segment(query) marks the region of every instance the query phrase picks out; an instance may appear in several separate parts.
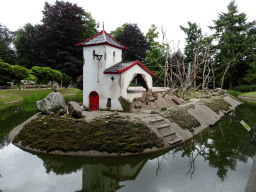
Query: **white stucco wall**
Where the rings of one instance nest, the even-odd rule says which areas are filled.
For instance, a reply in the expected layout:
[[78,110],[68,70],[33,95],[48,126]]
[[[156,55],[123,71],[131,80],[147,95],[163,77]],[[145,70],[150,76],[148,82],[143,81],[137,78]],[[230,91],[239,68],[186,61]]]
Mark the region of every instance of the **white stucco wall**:
[[[129,94],[129,98],[128,95],[127,90],[130,83],[133,80],[134,74],[141,74],[145,77],[146,81],[147,84],[149,89],[152,89],[152,76],[143,69],[138,65],[133,66],[133,67],[126,71],[121,74],[121,96],[129,100],[131,102],[133,101],[129,99],[134,99],[137,95],[132,96],[132,94]],[[141,94],[140,94],[141,96],[143,95]]]
[[[99,95],[99,109],[106,109],[107,99],[111,97],[111,110],[122,110],[121,103],[117,100],[120,96],[121,92],[120,87],[120,74],[103,74],[103,71],[107,68],[121,61],[122,50],[112,47],[105,45],[85,47],[83,49],[84,58],[85,62],[83,68],[83,104],[89,108],[89,95],[92,91],[96,91]],[[93,50],[95,50],[95,54],[103,55],[102,59],[99,61],[93,58]],[[113,59],[113,51],[115,51],[115,59]],[[106,61],[104,55],[106,51]],[[114,80],[111,79],[112,75],[114,78]],[[113,60],[117,62],[113,64]]]

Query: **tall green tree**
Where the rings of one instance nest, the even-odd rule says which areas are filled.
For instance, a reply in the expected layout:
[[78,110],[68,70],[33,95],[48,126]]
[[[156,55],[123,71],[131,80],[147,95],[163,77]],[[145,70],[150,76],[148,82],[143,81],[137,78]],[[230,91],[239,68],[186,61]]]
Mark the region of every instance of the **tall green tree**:
[[194,58],[194,55],[197,50],[198,46],[198,39],[201,35],[202,37],[202,31],[200,27],[195,23],[188,21],[188,27],[185,27],[180,25],[180,29],[187,35],[185,49],[184,48],[184,53],[186,58],[185,59],[185,63],[193,62]]
[[[157,32],[157,28],[153,23],[148,31],[145,38],[146,38],[146,40],[149,44],[149,49],[148,49],[145,61],[145,63],[147,63],[151,66],[158,66],[158,64],[163,65],[164,65],[165,60],[164,55],[164,48],[166,48],[157,41],[154,40],[157,38],[158,38],[159,32]],[[155,70],[157,68],[152,68],[152,70]]]
[[0,58],[5,62],[10,64],[14,64],[15,62],[15,55],[14,51],[11,47],[11,45],[13,38],[13,34],[15,34],[3,25],[0,24]]
[[216,54],[215,59],[216,64],[215,67],[217,76],[222,76],[229,63],[229,67],[230,66],[226,74],[226,79],[228,79],[229,84],[229,88],[231,88],[242,83],[242,80],[246,73],[246,71],[249,67],[248,61],[246,61],[246,57],[251,54],[253,49],[253,45],[252,38],[247,35],[247,31],[250,27],[252,23],[248,23],[246,17],[246,13],[238,13],[238,9],[235,1],[231,1],[227,7],[229,12],[219,14],[218,19],[213,21],[215,26],[209,26],[210,30],[215,30],[214,36],[217,43],[215,47]]
[[[36,34],[34,43],[35,45],[36,61],[37,65],[42,66],[48,66],[56,70],[60,70],[61,72],[66,74],[76,79],[76,77],[82,74],[82,47],[75,46],[75,44],[82,42],[84,37],[88,36],[95,32],[95,23],[93,22],[90,14],[86,15],[84,10],[76,4],[73,4],[69,2],[57,1],[52,5],[47,2],[45,2],[43,13],[43,20],[42,18],[43,25],[36,26]],[[92,27],[92,29],[88,29],[87,27]],[[89,17],[88,19],[85,17]]]
[[149,49],[147,50],[147,54],[145,59],[145,63],[144,63],[147,67],[147,68],[151,70],[153,72],[158,74],[152,78],[155,84],[154,86],[164,86],[163,82],[164,74],[162,71],[162,70],[159,65],[164,66],[165,62],[165,54],[166,46],[161,44],[157,41],[156,40],[159,36],[159,32],[157,31],[157,27],[153,24],[152,24],[147,33],[145,37],[147,42],[149,43]]
[[147,50],[149,49],[149,44],[146,40],[145,37],[138,26],[136,25],[138,24],[125,24],[124,30],[122,30],[118,37],[117,34],[115,34],[116,38],[116,40],[125,46],[129,48],[130,49],[123,50],[123,59],[132,61],[135,60],[140,60],[142,63],[145,59],[147,54]]
[[35,36],[35,28],[32,24],[28,23],[26,24],[25,24],[23,28],[21,28],[15,32],[15,36],[13,42],[15,46],[16,50],[17,58],[17,64],[18,64],[25,67],[29,69],[35,65],[36,65],[34,51],[34,43],[33,43]]

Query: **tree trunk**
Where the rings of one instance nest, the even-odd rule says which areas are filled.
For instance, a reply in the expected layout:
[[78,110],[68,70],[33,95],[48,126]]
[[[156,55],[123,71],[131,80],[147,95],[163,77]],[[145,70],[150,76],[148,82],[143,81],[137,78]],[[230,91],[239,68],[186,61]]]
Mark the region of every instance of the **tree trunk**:
[[230,76],[229,83],[229,89],[232,89],[232,78]]

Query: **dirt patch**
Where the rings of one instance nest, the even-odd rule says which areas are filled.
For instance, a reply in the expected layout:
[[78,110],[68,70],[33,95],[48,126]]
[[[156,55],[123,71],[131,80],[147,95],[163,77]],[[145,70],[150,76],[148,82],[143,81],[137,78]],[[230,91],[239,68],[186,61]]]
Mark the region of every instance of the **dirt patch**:
[[94,150],[102,152],[107,152],[111,153],[114,152],[119,154],[127,152],[133,152],[131,153],[141,152],[145,149],[155,147],[160,148],[164,146],[163,140],[157,137],[157,135],[144,125],[137,122],[132,122],[124,118],[116,118],[112,117],[96,119],[88,123],[86,122],[71,118],[65,118],[41,115],[27,124],[26,124],[20,132],[14,139],[14,143],[21,141],[23,146],[27,146],[38,149],[45,150],[48,152],[58,150],[65,152],[72,151],[87,151]]
[[193,128],[199,127],[201,124],[197,119],[190,114],[189,115],[188,111],[190,108],[194,108],[194,105],[188,105],[190,106],[183,107],[179,107],[173,108],[165,112],[164,116],[172,122],[174,122],[178,124],[182,129],[187,129],[191,132],[193,133],[194,132]]
[[220,110],[225,110],[225,111],[229,110],[229,108],[231,105],[222,98],[218,98],[216,99],[212,99],[202,100],[202,103],[206,106],[212,109],[215,113],[219,114]]
[[[143,100],[142,98],[135,98],[131,104],[132,104],[132,111],[137,112],[138,112],[141,110],[162,109],[160,108],[165,107],[167,107],[165,108],[172,107],[173,107],[177,105],[178,104],[174,103],[173,98],[176,98],[179,102],[184,103],[184,100],[175,96],[170,94],[167,94],[164,92],[160,93],[153,93],[151,97],[150,97],[144,101]],[[155,98],[154,100],[150,100],[150,98]]]

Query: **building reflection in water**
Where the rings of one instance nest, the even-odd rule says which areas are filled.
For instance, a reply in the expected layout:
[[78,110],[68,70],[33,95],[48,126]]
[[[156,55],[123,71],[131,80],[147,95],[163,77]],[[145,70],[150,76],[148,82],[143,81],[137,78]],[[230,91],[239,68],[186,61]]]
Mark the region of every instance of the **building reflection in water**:
[[136,165],[132,164],[128,164],[116,166],[108,166],[100,164],[89,164],[83,165],[83,178],[82,189],[81,191],[91,192],[110,191],[115,191],[120,188],[124,187],[124,185],[122,186],[118,184],[122,181],[129,180],[135,180],[141,170],[147,161],[147,160],[137,163]]

